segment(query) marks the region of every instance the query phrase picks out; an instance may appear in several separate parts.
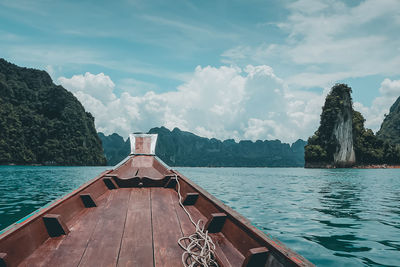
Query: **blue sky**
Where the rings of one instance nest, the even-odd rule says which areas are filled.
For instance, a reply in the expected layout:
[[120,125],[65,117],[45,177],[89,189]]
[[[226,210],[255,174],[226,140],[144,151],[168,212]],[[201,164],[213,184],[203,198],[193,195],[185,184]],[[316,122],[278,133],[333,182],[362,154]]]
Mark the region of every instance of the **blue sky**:
[[317,126],[325,95],[335,82],[348,83],[353,89],[354,106],[363,113],[367,120],[367,126],[377,131],[383,116],[400,92],[400,0],[335,1],[331,0],[269,1],[252,0],[242,1],[140,1],[16,1],[0,0],[0,57],[19,65],[47,70],[56,82],[72,92],[96,118],[96,128],[107,133],[117,132],[125,136],[131,131],[145,131],[155,126],[179,127],[207,137],[246,139],[279,139],[290,142],[311,135]]

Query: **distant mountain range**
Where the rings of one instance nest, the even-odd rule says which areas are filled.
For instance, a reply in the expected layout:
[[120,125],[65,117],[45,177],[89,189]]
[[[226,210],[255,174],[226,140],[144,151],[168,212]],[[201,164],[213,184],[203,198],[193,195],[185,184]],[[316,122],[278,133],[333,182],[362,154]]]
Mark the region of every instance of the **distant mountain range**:
[[[245,140],[238,143],[231,139],[223,141],[214,138],[210,139],[198,136],[192,133],[184,131],[176,128],[171,131],[164,127],[151,128],[148,133],[154,133],[158,134],[158,140],[156,150],[156,154],[167,164],[171,166],[214,167],[300,167],[304,166],[304,147],[307,143],[300,139],[291,145],[282,142],[278,140],[266,141],[259,140],[255,142]],[[129,139],[125,141],[122,137],[115,133],[109,136],[99,133],[99,136],[102,141],[105,155],[107,159],[108,165],[115,165],[128,155],[130,151],[130,146]]]

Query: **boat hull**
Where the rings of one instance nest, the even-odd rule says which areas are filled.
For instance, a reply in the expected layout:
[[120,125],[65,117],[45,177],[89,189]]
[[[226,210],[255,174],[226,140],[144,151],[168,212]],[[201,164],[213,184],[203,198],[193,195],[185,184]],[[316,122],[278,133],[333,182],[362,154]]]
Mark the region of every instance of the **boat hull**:
[[256,228],[245,218],[227,206],[179,172],[170,169],[152,155],[132,155],[116,169],[104,172],[65,197],[40,210],[25,220],[18,223],[0,233],[0,266],[56,266],[182,266],[182,255],[183,251],[177,242],[179,238],[195,233],[195,228],[179,203],[178,187],[183,198],[183,204],[195,221],[202,220],[216,246],[215,252],[216,260],[220,266],[313,266],[310,262]]

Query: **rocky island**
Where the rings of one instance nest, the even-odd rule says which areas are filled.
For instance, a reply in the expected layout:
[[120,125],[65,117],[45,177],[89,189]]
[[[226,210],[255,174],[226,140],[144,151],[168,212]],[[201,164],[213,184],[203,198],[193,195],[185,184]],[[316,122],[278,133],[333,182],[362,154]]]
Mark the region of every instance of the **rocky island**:
[[327,97],[324,105],[322,109],[320,125],[316,132],[308,139],[308,143],[305,147],[305,167],[312,168],[360,167],[383,167],[400,164],[400,145],[398,141],[400,126],[399,98],[390,110],[390,114],[385,119],[379,132],[375,135],[371,129],[365,129],[364,124],[365,120],[361,113],[353,109],[351,94],[352,90],[347,84],[336,84],[331,90]]

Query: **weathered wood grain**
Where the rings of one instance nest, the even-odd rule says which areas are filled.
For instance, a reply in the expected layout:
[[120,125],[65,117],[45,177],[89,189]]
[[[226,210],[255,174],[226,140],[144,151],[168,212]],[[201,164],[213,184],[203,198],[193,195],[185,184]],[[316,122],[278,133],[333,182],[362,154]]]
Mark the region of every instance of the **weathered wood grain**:
[[99,207],[92,209],[85,209],[67,224],[71,232],[67,235],[49,239],[41,246],[29,257],[18,266],[77,266],[82,257],[90,238],[107,203],[111,198],[110,196],[112,191],[110,191],[98,199]]
[[94,231],[89,241],[88,245],[80,263],[79,266],[94,266],[98,267],[103,266],[115,266],[117,263],[120,246],[126,217],[130,193],[130,189],[121,188],[116,190],[112,190],[112,199],[106,206],[104,211],[98,222]]
[[121,245],[118,262],[118,266],[128,266],[153,267],[153,241],[152,234],[151,213],[150,192],[150,188],[132,188],[128,208],[127,216],[123,235]]
[[[216,234],[210,234],[216,246],[215,252],[218,261],[221,266],[241,266],[244,260],[244,256],[230,243],[222,233]],[[176,192],[172,197],[176,204],[175,205],[177,214],[180,221],[181,228],[184,236],[189,236],[195,232],[195,228],[191,222],[187,215],[179,204]],[[186,208],[191,215],[195,223],[202,219],[203,225],[207,222],[207,218],[194,206],[186,206]]]
[[182,250],[177,243],[178,239],[182,237],[182,233],[175,209],[175,204],[172,200],[170,194],[174,193],[174,191],[170,189],[158,188],[151,188],[152,217],[153,225],[154,255],[155,265],[156,267],[167,266],[182,266],[181,260]]

